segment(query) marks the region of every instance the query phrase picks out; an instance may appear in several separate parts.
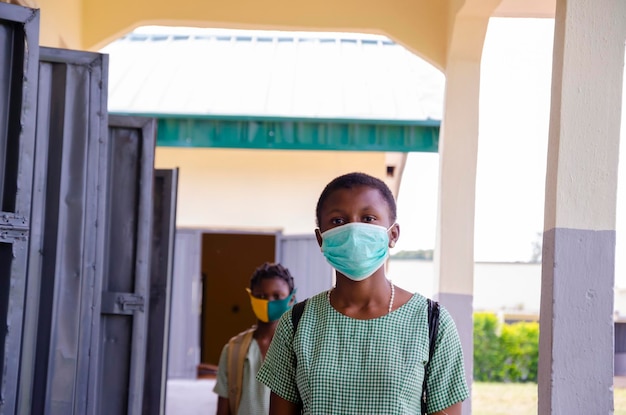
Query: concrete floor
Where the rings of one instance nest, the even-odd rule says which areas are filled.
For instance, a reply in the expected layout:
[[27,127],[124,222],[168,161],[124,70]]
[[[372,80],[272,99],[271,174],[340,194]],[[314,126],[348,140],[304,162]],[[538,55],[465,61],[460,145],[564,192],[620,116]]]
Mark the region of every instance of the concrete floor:
[[[165,415],[215,415],[217,406],[217,395],[212,391],[215,384],[215,379],[170,379],[167,385]],[[626,377],[620,376],[615,378],[614,388],[626,388]]]
[[215,379],[169,379],[167,385],[165,411],[165,415],[215,415],[217,407],[217,395],[212,391],[215,384]]

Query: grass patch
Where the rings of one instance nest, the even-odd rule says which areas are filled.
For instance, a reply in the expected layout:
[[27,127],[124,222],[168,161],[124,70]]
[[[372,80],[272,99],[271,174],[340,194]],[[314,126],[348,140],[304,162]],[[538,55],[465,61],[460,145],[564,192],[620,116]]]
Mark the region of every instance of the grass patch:
[[[472,389],[472,415],[537,415],[537,384],[531,383],[494,383],[474,382]],[[614,392],[614,401],[615,415],[626,415],[626,388],[616,388]]]
[[472,388],[472,415],[537,415],[537,385],[533,383],[496,383],[474,382]]

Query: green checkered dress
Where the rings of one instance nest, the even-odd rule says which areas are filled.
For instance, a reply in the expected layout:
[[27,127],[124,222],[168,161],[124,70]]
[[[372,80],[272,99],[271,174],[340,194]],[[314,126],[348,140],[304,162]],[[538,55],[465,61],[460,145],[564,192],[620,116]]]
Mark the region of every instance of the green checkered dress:
[[[302,403],[304,414],[360,414],[419,414],[424,367],[428,359],[427,299],[416,293],[405,305],[382,317],[369,320],[358,320],[343,315],[332,308],[324,292],[311,298],[307,303],[294,339],[290,311],[286,312],[280,320],[274,337],[257,378],[279,396],[291,402]],[[445,308],[441,307],[439,328],[435,353],[430,367],[428,412],[432,413],[464,400],[470,395],[465,379],[462,350],[454,321]]]

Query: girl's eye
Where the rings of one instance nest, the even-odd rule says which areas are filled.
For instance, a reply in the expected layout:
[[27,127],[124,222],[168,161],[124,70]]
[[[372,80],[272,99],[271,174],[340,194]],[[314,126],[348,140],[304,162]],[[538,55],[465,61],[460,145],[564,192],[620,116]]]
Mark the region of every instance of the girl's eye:
[[341,218],[333,218],[331,221],[332,224],[335,225],[340,225],[344,224],[345,221]]
[[375,217],[371,216],[366,216],[363,218],[363,222],[370,223],[368,222],[373,222],[377,219]]

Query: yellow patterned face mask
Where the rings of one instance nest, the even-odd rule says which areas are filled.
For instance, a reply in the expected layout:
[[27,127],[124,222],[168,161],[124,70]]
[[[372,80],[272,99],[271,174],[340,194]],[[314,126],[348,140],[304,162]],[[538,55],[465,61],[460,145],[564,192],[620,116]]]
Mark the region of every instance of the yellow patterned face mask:
[[252,308],[258,319],[263,322],[272,322],[277,320],[281,317],[283,313],[290,309],[292,305],[290,300],[295,299],[296,288],[284,299],[270,301],[253,296],[250,289],[246,287],[246,291],[249,293]]

